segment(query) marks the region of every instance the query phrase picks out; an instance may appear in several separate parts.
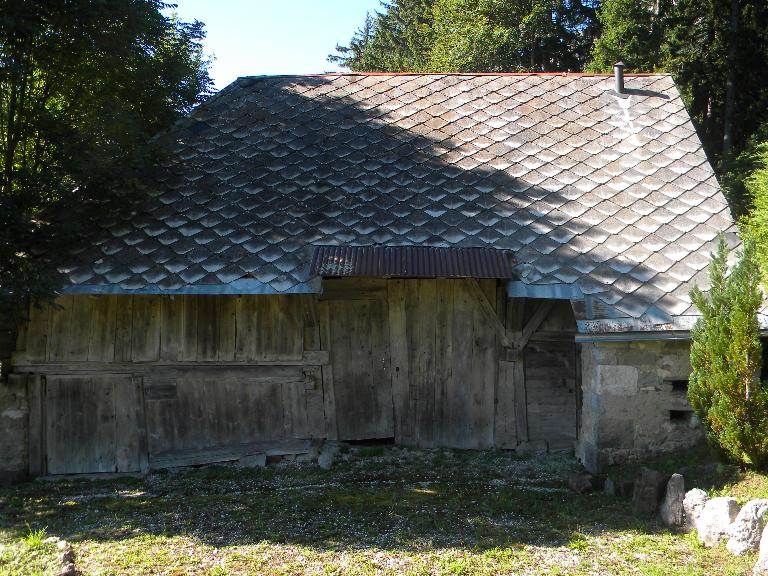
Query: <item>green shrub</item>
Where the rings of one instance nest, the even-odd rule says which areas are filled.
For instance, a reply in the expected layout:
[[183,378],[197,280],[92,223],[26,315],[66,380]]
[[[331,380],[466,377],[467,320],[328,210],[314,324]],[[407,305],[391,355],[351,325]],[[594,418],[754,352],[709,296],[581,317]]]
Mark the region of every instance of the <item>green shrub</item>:
[[711,288],[707,294],[695,287],[691,293],[693,302],[702,314],[692,331],[691,363],[692,369],[688,391],[689,400],[704,426],[708,439],[733,462],[760,467],[768,463],[768,384],[760,381],[761,351],[757,314],[763,300],[759,285],[760,276],[752,242],[746,241],[729,275],[727,261],[728,249],[722,237],[709,270]]
[[744,180],[743,184],[746,188],[751,204],[750,214],[742,220],[744,235],[754,244],[758,264],[761,270],[763,282],[768,284],[768,142],[756,147],[756,151],[743,161],[754,168]]

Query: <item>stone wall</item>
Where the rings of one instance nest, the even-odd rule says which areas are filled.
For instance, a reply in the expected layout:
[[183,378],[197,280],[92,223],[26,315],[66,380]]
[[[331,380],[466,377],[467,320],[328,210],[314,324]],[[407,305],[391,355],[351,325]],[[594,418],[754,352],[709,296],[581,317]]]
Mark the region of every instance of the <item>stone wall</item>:
[[21,480],[28,476],[28,425],[29,421],[28,410],[26,376],[10,374],[6,382],[0,381],[0,483],[6,483]]
[[687,380],[690,374],[689,343],[678,341],[656,341],[652,342],[582,343],[582,414],[577,455],[587,469],[596,472],[609,466],[630,460],[691,447],[703,439],[701,427],[687,400]]

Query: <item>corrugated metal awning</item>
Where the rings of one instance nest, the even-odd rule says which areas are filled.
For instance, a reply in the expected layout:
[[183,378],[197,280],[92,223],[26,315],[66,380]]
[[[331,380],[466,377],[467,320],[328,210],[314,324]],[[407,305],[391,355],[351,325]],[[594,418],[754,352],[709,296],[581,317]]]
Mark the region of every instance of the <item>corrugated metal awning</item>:
[[445,278],[461,277],[466,278],[491,278],[510,279],[518,277],[513,271],[514,261],[511,251],[488,248],[443,248],[416,246],[368,246],[362,247],[340,246],[317,246],[314,252],[311,268],[311,274],[317,276],[351,276]]

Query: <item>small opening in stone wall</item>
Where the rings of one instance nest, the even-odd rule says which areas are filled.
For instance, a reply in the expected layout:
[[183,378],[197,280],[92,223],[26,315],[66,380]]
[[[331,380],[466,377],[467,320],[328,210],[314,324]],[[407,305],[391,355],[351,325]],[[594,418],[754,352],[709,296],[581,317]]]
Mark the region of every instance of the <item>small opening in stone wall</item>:
[[677,379],[675,380],[670,380],[666,381],[672,386],[672,392],[687,392],[689,380],[685,379]]
[[689,422],[691,419],[693,413],[691,411],[681,410],[669,410],[669,418],[671,422]]

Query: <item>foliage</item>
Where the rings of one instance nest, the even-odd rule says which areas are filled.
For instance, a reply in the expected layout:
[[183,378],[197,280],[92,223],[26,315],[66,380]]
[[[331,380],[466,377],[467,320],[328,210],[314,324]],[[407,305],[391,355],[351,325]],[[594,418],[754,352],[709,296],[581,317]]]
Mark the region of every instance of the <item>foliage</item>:
[[596,72],[610,72],[616,62],[623,61],[629,70],[636,72],[652,72],[664,69],[668,63],[668,45],[665,41],[665,16],[667,12],[668,0],[604,0],[597,13],[602,32],[595,42],[588,70]]
[[358,31],[347,46],[337,46],[337,53],[328,59],[356,71],[443,71],[466,72],[534,70],[539,71],[577,71],[582,69],[587,60],[596,33],[595,2],[587,0],[395,0],[383,4],[384,11],[368,18],[363,28]]
[[757,260],[761,273],[764,285],[768,286],[768,142],[758,147],[750,158],[751,163],[757,167],[744,180],[753,207],[749,217],[744,220],[743,233],[751,240],[755,247]]
[[18,298],[36,294],[48,294],[57,288],[56,265],[65,265],[66,255],[76,247],[82,229],[106,210],[125,205],[136,187],[137,177],[159,152],[145,144],[155,134],[165,129],[209,94],[211,84],[202,52],[203,26],[199,22],[183,23],[160,12],[168,6],[159,0],[0,0],[0,290]]
[[531,1],[487,0],[437,0],[434,10],[435,41],[430,60],[430,69],[437,71],[484,72],[507,71],[581,71],[586,63],[595,33],[595,11],[592,3],[584,0],[535,0]]
[[728,248],[722,236],[709,270],[711,289],[706,295],[696,287],[691,292],[691,299],[702,315],[692,330],[691,360],[692,370],[688,392],[690,402],[700,419],[711,443],[721,449],[727,457],[735,462],[759,467],[768,464],[768,383],[758,380],[761,363],[761,347],[757,314],[762,302],[762,295],[759,286],[759,274],[751,243],[746,242],[733,269],[728,273]]
[[336,45],[337,54],[329,55],[327,60],[355,71],[381,71],[400,72],[425,70],[432,45],[432,7],[435,0],[393,0],[389,2],[381,1],[384,11],[373,16],[367,15],[364,26],[355,33],[348,46]]

